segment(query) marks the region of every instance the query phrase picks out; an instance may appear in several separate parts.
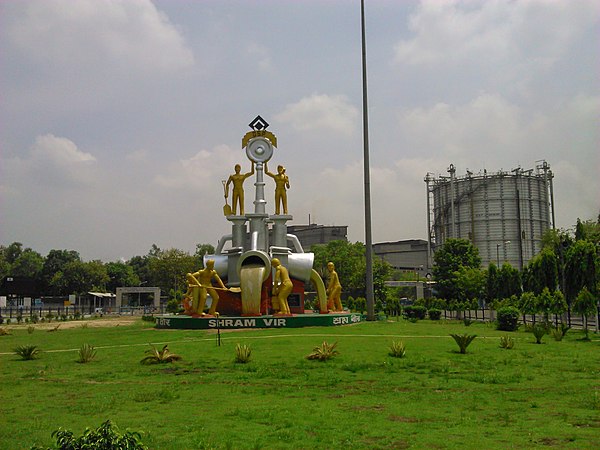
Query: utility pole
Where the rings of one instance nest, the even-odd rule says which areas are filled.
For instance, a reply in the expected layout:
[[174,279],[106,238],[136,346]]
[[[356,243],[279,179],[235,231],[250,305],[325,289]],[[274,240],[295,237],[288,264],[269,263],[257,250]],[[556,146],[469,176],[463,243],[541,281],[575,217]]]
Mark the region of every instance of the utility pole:
[[371,321],[375,320],[374,305],[373,270],[372,247],[371,218],[370,177],[369,150],[368,123],[367,79],[366,52],[365,20],[364,5],[364,0],[361,0],[361,25],[362,47],[362,80],[363,102],[363,139],[364,161],[364,195],[365,217],[366,273],[366,290],[367,312],[367,320]]

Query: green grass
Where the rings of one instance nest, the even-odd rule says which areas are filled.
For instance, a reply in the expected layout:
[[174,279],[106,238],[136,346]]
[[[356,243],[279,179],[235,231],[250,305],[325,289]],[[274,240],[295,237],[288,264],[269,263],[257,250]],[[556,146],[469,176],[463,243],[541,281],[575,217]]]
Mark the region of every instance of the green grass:
[[[498,346],[499,338],[507,333],[476,322],[467,329],[462,322],[377,322],[345,327],[222,332],[222,346],[217,347],[215,334],[196,330],[157,330],[142,320],[131,327],[62,329],[59,333],[28,333],[25,326],[12,329],[12,334],[0,338],[0,448],[13,449],[52,444],[51,431],[63,426],[78,435],[87,427],[94,428],[109,419],[122,430],[142,431],[142,441],[151,449],[254,448],[348,448],[352,449],[445,448],[507,449],[512,448],[600,448],[600,339],[594,334],[590,343],[578,340],[584,333],[572,330],[561,342],[551,340],[537,346],[529,333],[510,333],[516,344],[509,353]],[[184,359],[169,365],[140,365],[149,344],[168,347]],[[304,356],[324,341],[337,342],[338,356],[326,362],[309,361]],[[37,360],[23,361],[12,352],[19,345],[37,345],[43,352]],[[465,355],[458,354],[451,333],[462,334],[478,334]],[[252,346],[252,360],[247,364],[236,364],[232,358],[237,344]],[[96,358],[88,364],[76,363],[79,348],[87,342],[97,350]],[[402,340],[411,351],[402,359],[388,356],[391,342]]]

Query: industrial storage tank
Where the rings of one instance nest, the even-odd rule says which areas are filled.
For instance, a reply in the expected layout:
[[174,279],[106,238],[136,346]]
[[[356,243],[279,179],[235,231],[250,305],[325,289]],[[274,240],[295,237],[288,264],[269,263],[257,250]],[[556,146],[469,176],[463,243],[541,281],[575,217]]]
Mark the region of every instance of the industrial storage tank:
[[525,170],[517,168],[507,172],[501,171],[494,173],[485,171],[475,174],[467,170],[466,175],[456,177],[456,168],[451,164],[448,170],[449,176],[426,175],[428,212],[428,231],[430,255],[449,238],[461,238],[470,240],[478,249],[484,267],[493,262],[500,265],[507,261],[514,267],[521,269],[541,250],[542,235],[554,225],[553,189],[552,184],[553,175],[546,161],[542,161],[533,169]]

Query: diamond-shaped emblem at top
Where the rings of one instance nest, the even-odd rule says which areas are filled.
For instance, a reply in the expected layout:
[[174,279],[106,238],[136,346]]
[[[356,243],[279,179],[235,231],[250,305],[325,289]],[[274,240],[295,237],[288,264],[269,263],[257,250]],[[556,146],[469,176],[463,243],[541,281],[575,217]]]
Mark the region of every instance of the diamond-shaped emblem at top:
[[248,125],[254,130],[255,130],[259,131],[267,128],[270,125],[259,115]]

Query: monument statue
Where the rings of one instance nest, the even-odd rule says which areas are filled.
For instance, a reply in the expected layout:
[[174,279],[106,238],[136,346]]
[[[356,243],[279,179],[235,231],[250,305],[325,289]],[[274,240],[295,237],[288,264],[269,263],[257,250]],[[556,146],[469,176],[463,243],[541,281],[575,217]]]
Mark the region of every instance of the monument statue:
[[287,299],[293,288],[293,284],[289,276],[288,270],[283,266],[278,258],[273,258],[271,261],[271,265],[276,270],[275,274],[272,292],[274,296],[272,300],[274,309],[278,311],[278,315],[291,315]]
[[341,294],[342,286],[341,286],[337,272],[335,270],[335,266],[333,262],[330,262],[326,265],[329,272],[329,277],[327,290],[328,304],[328,308],[330,311],[339,312],[343,311],[343,307],[341,301]]
[[229,185],[233,183],[232,196],[232,204],[231,206],[233,215],[236,215],[236,206],[239,204],[240,215],[244,215],[244,197],[243,182],[249,177],[254,174],[254,162],[252,162],[251,171],[244,174],[241,173],[241,164],[236,164],[234,169],[235,173],[229,176],[225,188],[225,198],[228,199],[229,189]]
[[264,165],[265,169],[265,174],[273,178],[276,184],[275,195],[275,214],[280,215],[281,211],[281,207],[283,210],[283,214],[288,215],[287,198],[287,191],[290,187],[289,178],[285,172],[286,172],[285,166],[279,165],[277,168],[277,174],[274,174],[268,171],[267,165],[266,161]]
[[210,315],[215,315],[219,299],[216,289],[213,287],[212,282],[213,278],[218,284],[220,289],[227,290],[225,286],[214,267],[214,260],[210,259],[206,261],[206,267],[196,272],[187,274],[186,277],[188,281],[188,292],[186,292],[186,297],[192,297],[192,305],[190,309],[191,314],[202,315],[206,304],[207,294],[210,294],[212,301],[209,312]]

